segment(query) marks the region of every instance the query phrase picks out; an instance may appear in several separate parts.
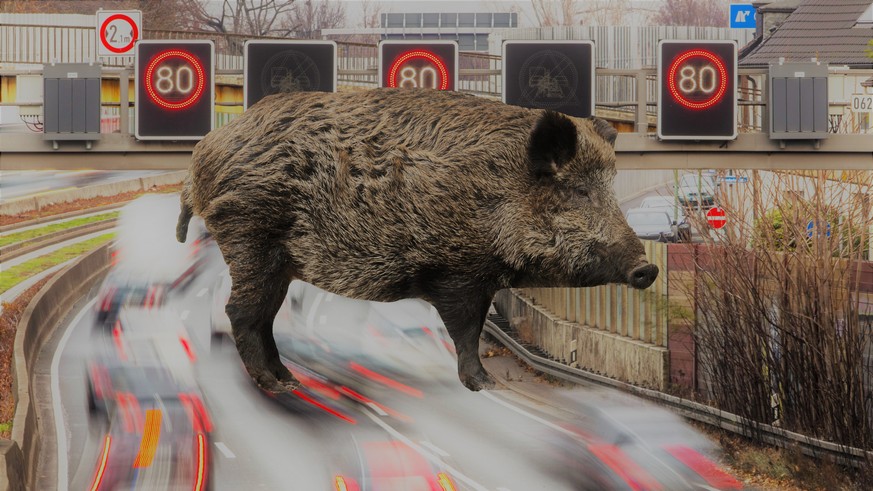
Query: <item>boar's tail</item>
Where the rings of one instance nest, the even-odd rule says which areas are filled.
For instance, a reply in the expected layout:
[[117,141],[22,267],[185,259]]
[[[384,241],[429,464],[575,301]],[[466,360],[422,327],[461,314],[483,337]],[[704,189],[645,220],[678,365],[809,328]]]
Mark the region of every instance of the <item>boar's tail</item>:
[[176,229],[176,237],[179,243],[184,243],[186,240],[189,223],[193,215],[193,209],[190,198],[190,192],[189,188],[191,184],[190,180],[186,180],[183,190],[180,197],[180,212]]

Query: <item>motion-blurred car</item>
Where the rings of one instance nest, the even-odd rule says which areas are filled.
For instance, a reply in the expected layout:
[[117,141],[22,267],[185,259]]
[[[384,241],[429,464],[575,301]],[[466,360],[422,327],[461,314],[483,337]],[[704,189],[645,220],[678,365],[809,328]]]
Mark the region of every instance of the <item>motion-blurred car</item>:
[[562,424],[566,431],[552,435],[554,445],[549,455],[556,472],[565,477],[576,490],[702,490],[732,490],[743,489],[743,484],[721,468],[709,456],[714,450],[714,445],[669,411],[622,396],[608,395],[609,399],[590,394],[573,393],[573,397],[556,393],[554,397],[561,402],[561,407],[573,408],[577,418],[571,423]]
[[649,208],[634,208],[627,211],[626,216],[626,220],[638,238],[646,240],[655,240],[663,242],[678,242],[680,234],[679,231],[679,225],[671,219],[670,215],[664,210]]
[[343,471],[334,475],[334,490],[339,491],[456,491],[454,482],[448,473],[432,463],[416,450],[404,443],[396,440],[373,440],[362,442],[353,439],[353,444],[339,465]]
[[210,439],[211,423],[206,415],[187,394],[156,394],[146,395],[120,392],[115,395],[119,402],[114,405],[111,413],[109,430],[103,438],[97,457],[90,490],[126,490],[130,489],[196,491],[212,489]]
[[147,276],[127,270],[115,268],[111,271],[101,284],[95,305],[97,324],[104,326],[112,326],[117,319],[119,311],[124,307],[158,308],[164,304],[171,286],[170,284],[154,281]]
[[115,401],[114,396],[118,391],[137,393],[143,390],[159,390],[166,393],[199,393],[192,366],[197,357],[183,324],[173,311],[159,310],[129,309],[125,308],[120,313],[113,327],[107,332],[98,333],[91,358],[87,363],[87,393],[89,409],[94,413],[108,413]]
[[284,356],[305,365],[357,390],[363,391],[366,385],[392,388],[420,396],[421,391],[414,386],[439,380],[456,382],[454,348],[446,330],[435,309],[424,301],[411,299],[388,303],[370,302],[351,299],[332,294],[307,283],[296,281],[291,284],[285,303],[277,316],[274,333],[280,353]]
[[222,342],[226,339],[232,338],[231,323],[229,318],[226,313],[225,308],[230,296],[232,283],[228,268],[224,267],[217,276],[212,289],[212,297],[210,311],[211,344],[214,347]]

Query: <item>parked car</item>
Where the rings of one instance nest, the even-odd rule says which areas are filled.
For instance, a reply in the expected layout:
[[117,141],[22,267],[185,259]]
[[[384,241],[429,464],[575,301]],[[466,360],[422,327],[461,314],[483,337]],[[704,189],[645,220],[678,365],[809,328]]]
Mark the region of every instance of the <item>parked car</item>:
[[710,207],[714,205],[715,199],[715,192],[718,185],[714,176],[707,174],[699,175],[695,173],[690,173],[681,176],[678,185],[678,198],[681,205],[692,207]]
[[677,223],[682,223],[686,221],[685,208],[673,195],[667,196],[657,195],[659,196],[651,196],[644,198],[639,208],[661,210],[667,212],[672,219],[674,216]]
[[[666,211],[658,209],[646,208],[636,208],[628,210],[626,216],[627,222],[634,231],[637,237],[646,240],[657,240],[663,242],[678,242],[680,234],[679,226]],[[687,229],[687,224],[684,224],[683,231]],[[683,233],[683,236],[688,234]]]

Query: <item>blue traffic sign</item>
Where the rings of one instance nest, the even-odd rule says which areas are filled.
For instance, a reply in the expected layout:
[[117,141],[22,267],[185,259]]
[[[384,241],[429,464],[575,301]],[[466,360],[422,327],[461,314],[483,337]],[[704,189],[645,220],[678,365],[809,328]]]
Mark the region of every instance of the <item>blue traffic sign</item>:
[[756,22],[755,7],[751,4],[730,4],[729,16],[730,20],[729,25],[730,28],[743,28],[756,29]]
[[[814,220],[810,220],[807,225],[806,229],[808,238],[812,238],[816,228],[818,224]],[[826,225],[825,237],[831,237],[831,226],[829,222]],[[821,235],[821,232],[819,230],[818,235]]]
[[719,181],[729,184],[744,183],[748,182],[748,176],[725,175],[727,176],[719,177]]

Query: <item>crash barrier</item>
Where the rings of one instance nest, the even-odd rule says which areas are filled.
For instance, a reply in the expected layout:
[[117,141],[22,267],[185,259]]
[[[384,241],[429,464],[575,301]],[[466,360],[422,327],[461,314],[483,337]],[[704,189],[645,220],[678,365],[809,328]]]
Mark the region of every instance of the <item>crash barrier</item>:
[[669,382],[669,353],[667,349],[668,319],[667,244],[643,240],[649,262],[658,266],[662,273],[651,287],[645,290],[636,290],[623,285],[613,284],[589,288],[533,288],[506,290],[499,292],[495,300],[498,311],[511,322],[522,341],[539,347],[555,360],[636,385],[665,390]]
[[188,171],[184,170],[129,180],[102,184],[14,200],[0,204],[0,215],[13,215],[41,209],[46,206],[59,203],[69,202],[81,199],[88,199],[101,196],[111,196],[128,192],[147,191],[154,187],[182,183]]
[[34,371],[36,359],[46,342],[54,333],[57,326],[81,296],[100,280],[110,266],[109,245],[104,245],[77,260],[56,274],[38,293],[30,303],[19,321],[14,345],[13,374],[13,393],[16,397],[16,408],[13,423],[11,444],[3,440],[0,445],[0,491],[32,489],[35,479],[42,443],[45,421],[38,417],[36,404],[32,396],[37,375]]

